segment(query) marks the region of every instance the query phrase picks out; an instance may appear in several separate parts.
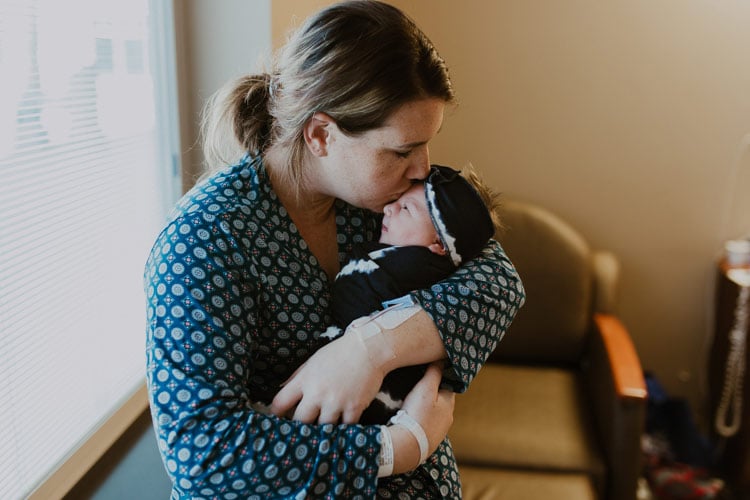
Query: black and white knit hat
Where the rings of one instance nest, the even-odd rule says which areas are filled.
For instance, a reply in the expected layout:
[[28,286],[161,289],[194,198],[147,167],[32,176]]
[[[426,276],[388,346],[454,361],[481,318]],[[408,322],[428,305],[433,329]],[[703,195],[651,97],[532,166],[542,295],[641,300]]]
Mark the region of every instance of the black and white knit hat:
[[437,165],[431,165],[430,173],[425,181],[425,192],[428,210],[441,242],[454,265],[458,265],[478,255],[484,246],[494,233],[494,226],[489,211],[478,192],[459,172],[449,167]]

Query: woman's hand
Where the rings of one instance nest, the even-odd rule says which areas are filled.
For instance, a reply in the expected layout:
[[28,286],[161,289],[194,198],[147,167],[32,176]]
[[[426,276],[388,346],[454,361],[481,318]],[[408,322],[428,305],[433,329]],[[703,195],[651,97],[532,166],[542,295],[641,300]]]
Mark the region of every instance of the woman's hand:
[[361,338],[353,332],[348,332],[320,349],[295,371],[275,397],[271,405],[271,412],[278,416],[288,416],[294,408],[293,419],[306,423],[357,423],[362,412],[375,397],[382,383],[385,373],[382,368],[375,363]]
[[[453,422],[453,415],[455,399],[455,394],[448,390],[439,390],[442,374],[443,362],[433,362],[428,368],[424,376],[406,397],[402,409],[418,422],[422,427],[427,437],[429,445],[429,454],[433,453],[446,436]],[[416,438],[404,427],[397,425],[390,427],[394,448],[394,466],[393,473],[398,474],[412,470],[418,465],[420,454]]]

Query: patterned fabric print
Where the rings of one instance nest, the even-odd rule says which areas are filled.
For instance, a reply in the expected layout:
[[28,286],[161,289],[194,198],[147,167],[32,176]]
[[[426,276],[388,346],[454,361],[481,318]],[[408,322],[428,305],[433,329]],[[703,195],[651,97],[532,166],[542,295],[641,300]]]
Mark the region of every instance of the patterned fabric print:
[[461,499],[462,495],[457,466],[449,440],[445,439],[439,446],[435,453],[429,457],[425,465],[409,473],[380,479],[378,483],[377,498],[406,500],[451,499]]
[[[330,324],[330,291],[327,278],[272,191],[261,163],[247,160],[209,179],[182,199],[171,221],[156,241],[145,270],[148,318],[147,341],[147,376],[152,414],[162,457],[174,484],[172,498],[374,498],[377,488],[423,498],[453,497],[461,492],[450,446],[446,441],[407,485],[403,476],[376,481],[379,427],[355,425],[304,425],[253,411],[252,401],[268,402],[280,384],[324,342],[318,336]],[[495,277],[475,277],[506,267],[500,248],[468,268],[475,281],[489,284],[475,286],[480,292],[460,295],[467,305],[468,325],[460,331],[470,335],[465,341],[446,343],[454,363],[455,380],[470,380],[504,331],[492,331],[490,318],[503,315],[508,318],[521,301],[509,302],[509,290],[520,290],[517,277],[501,287]],[[338,202],[337,217],[340,259],[358,242],[374,240],[378,217]],[[434,316],[442,287],[421,292],[420,300]],[[444,286],[451,296],[462,287],[472,290],[465,277]],[[444,317],[440,333],[451,338],[450,323]],[[417,484],[426,489],[420,494],[405,493]],[[475,314],[472,302],[482,303]]]
[[448,279],[429,288],[413,292],[412,296],[433,319],[443,339],[450,362],[444,373],[444,381],[457,393],[463,393],[504,335],[525,299],[525,291],[516,270],[498,243],[492,239],[479,257],[464,264]]

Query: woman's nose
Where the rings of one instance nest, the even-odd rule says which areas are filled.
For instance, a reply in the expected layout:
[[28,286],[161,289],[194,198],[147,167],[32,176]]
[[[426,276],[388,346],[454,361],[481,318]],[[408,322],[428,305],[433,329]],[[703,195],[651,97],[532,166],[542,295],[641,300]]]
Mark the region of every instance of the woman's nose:
[[420,151],[415,151],[413,157],[413,161],[407,172],[407,177],[411,180],[424,180],[429,173],[430,168],[429,161],[429,150],[426,144]]

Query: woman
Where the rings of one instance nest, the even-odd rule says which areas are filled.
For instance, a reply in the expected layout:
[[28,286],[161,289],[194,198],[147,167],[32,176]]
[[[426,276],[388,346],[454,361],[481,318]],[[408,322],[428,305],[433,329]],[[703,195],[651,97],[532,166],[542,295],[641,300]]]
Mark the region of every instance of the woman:
[[[226,164],[216,156],[245,155],[234,165],[212,174],[181,200],[170,222],[157,239],[145,271],[148,304],[147,371],[151,407],[161,453],[174,485],[172,498],[389,498],[404,494],[412,498],[460,498],[460,481],[446,433],[452,421],[453,394],[439,385],[463,392],[501,337],[524,299],[520,281],[498,244],[492,241],[481,254],[439,285],[410,294],[413,305],[396,309],[380,330],[363,335],[346,335],[326,345],[321,335],[330,323],[331,284],[343,260],[355,243],[377,240],[382,209],[429,171],[428,143],[441,127],[444,107],[454,99],[445,64],[422,32],[398,9],[373,1],[354,1],[330,6],[309,19],[283,49],[271,73],[243,78],[214,100],[205,121],[206,153],[211,164]],[[397,367],[433,362],[424,378],[403,402],[406,415],[391,426],[370,426],[355,424],[376,393],[385,374]],[[270,412],[259,411],[259,402],[270,406]],[[227,150],[226,139],[236,144]]]

